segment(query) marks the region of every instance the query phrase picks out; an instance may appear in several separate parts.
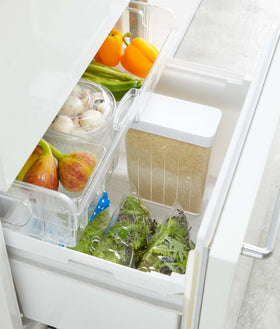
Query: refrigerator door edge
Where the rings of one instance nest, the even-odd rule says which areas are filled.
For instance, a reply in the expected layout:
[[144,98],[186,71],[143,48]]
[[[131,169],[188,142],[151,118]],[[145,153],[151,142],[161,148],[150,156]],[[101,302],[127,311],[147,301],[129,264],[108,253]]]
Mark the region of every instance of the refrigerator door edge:
[[[274,47],[268,57],[266,52],[267,70],[263,75],[265,81],[261,85],[261,89],[260,93],[256,98],[256,107],[254,111],[254,115],[240,156],[237,165],[223,208],[219,217],[219,223],[213,240],[210,249],[205,282],[199,328],[202,329],[212,327],[218,329],[224,328],[228,304],[230,298],[232,283],[240,256],[245,236],[251,217],[257,195],[270,150],[280,117],[280,99],[278,89],[280,72],[278,63],[280,54],[279,37],[279,30],[274,37]],[[257,75],[255,82],[257,85],[261,80],[257,80],[261,77]]]

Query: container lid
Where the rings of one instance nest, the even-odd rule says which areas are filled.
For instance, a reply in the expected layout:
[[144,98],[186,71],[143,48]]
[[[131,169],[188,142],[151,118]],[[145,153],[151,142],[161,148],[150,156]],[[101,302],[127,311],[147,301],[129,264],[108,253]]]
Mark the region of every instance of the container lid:
[[81,1],[67,0],[53,1],[55,0],[23,1],[10,0],[1,4],[0,17],[1,24],[0,29],[1,36],[0,45],[1,58],[0,65],[1,76],[0,87],[1,110],[0,131],[0,190],[7,191],[20,170],[40,139],[48,128],[55,116],[104,40],[127,6],[129,0],[105,0],[99,1],[87,0]]
[[150,133],[204,147],[208,147],[212,145],[216,133],[218,128],[222,113],[219,109],[171,97],[154,93],[149,95],[146,104],[141,110],[139,114],[139,121],[132,124],[131,128]]

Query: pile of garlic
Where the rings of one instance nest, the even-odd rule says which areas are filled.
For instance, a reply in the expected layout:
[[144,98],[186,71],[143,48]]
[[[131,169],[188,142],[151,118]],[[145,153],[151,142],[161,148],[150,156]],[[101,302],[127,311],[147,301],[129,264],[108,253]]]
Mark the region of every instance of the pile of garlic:
[[106,120],[112,111],[114,104],[108,97],[104,90],[98,87],[98,85],[88,83],[85,81],[80,81],[75,87],[61,108],[58,114],[52,123],[50,128],[58,131],[75,135],[86,137],[90,132],[95,131],[106,124]]

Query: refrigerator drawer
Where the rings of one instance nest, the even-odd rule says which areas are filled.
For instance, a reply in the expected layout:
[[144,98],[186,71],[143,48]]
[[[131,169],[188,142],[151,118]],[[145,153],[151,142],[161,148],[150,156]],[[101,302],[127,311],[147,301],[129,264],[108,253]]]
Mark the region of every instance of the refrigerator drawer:
[[[117,316],[111,303],[119,305],[128,305],[129,313],[140,315],[139,328],[151,326],[149,321],[164,321],[151,323],[157,328],[179,328],[181,322],[183,329],[191,324],[199,262],[201,257],[199,244],[194,251],[190,252],[185,275],[173,273],[169,275],[153,272],[149,273],[143,272],[123,266],[23,235],[6,227],[5,235],[15,283],[21,306],[26,317],[45,323],[49,323],[60,328],[72,329],[67,319],[75,312],[75,307],[62,307],[65,314],[63,320],[56,313],[58,309],[61,314],[61,306],[64,300],[68,305],[77,300],[77,305],[82,303],[85,320],[85,328],[88,323],[87,312],[96,312],[99,323],[99,328],[111,328],[113,316],[104,318],[100,316],[107,310],[106,305],[111,305],[112,311]],[[242,76],[234,75],[174,59],[169,59],[155,88],[155,92],[219,108],[222,112],[222,117],[218,132],[213,145],[208,172],[207,188],[202,211],[199,215],[187,215],[191,228],[192,239],[196,242],[200,231],[204,226],[204,216],[209,203],[213,197],[213,192],[229,145],[240,115],[249,84]],[[118,205],[123,194],[130,191],[127,171],[125,145],[121,142],[119,162],[106,186],[106,190],[110,197],[112,209]],[[146,201],[147,206],[155,213],[163,218],[170,213],[170,207]],[[46,310],[45,300],[49,300],[50,307]],[[139,305],[143,306],[143,315],[138,311]],[[126,328],[122,321],[124,315],[118,320]],[[91,310],[88,304],[93,305],[95,310]],[[37,287],[30,293],[31,286]],[[155,318],[148,313],[157,314]],[[92,301],[84,303],[85,299]],[[75,301],[70,296],[75,296]]]
[[[101,285],[97,286],[90,281],[80,279],[67,273],[52,271],[50,269],[39,267],[33,264],[24,263],[15,259],[11,259],[11,267],[18,285],[17,292],[19,294],[25,316],[29,318],[36,319],[60,329],[74,329],[81,328],[88,329],[95,328],[110,329],[116,327],[126,329],[134,328],[141,329],[146,327],[170,329],[178,329],[180,322],[180,314],[163,306],[157,305],[153,305],[132,295],[125,295],[117,290],[110,289]],[[20,290],[28,285],[28,294]]]

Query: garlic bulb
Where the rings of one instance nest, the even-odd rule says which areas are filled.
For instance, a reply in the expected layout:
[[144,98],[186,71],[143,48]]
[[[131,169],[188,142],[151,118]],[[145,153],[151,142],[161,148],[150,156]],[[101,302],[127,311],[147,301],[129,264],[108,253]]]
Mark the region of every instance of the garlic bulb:
[[59,114],[62,115],[72,116],[76,116],[81,112],[83,111],[84,107],[83,103],[81,99],[75,96],[71,96],[71,94],[66,100],[61,109],[60,110]]
[[81,115],[80,122],[80,126],[86,129],[96,128],[97,127],[103,124],[104,124],[105,119],[104,121],[103,115],[99,112],[94,110],[87,110]]
[[72,120],[68,116],[62,115],[58,115],[60,116],[57,116],[51,126],[54,129],[58,131],[59,131],[66,133],[70,133],[70,131],[74,128],[74,124]]

